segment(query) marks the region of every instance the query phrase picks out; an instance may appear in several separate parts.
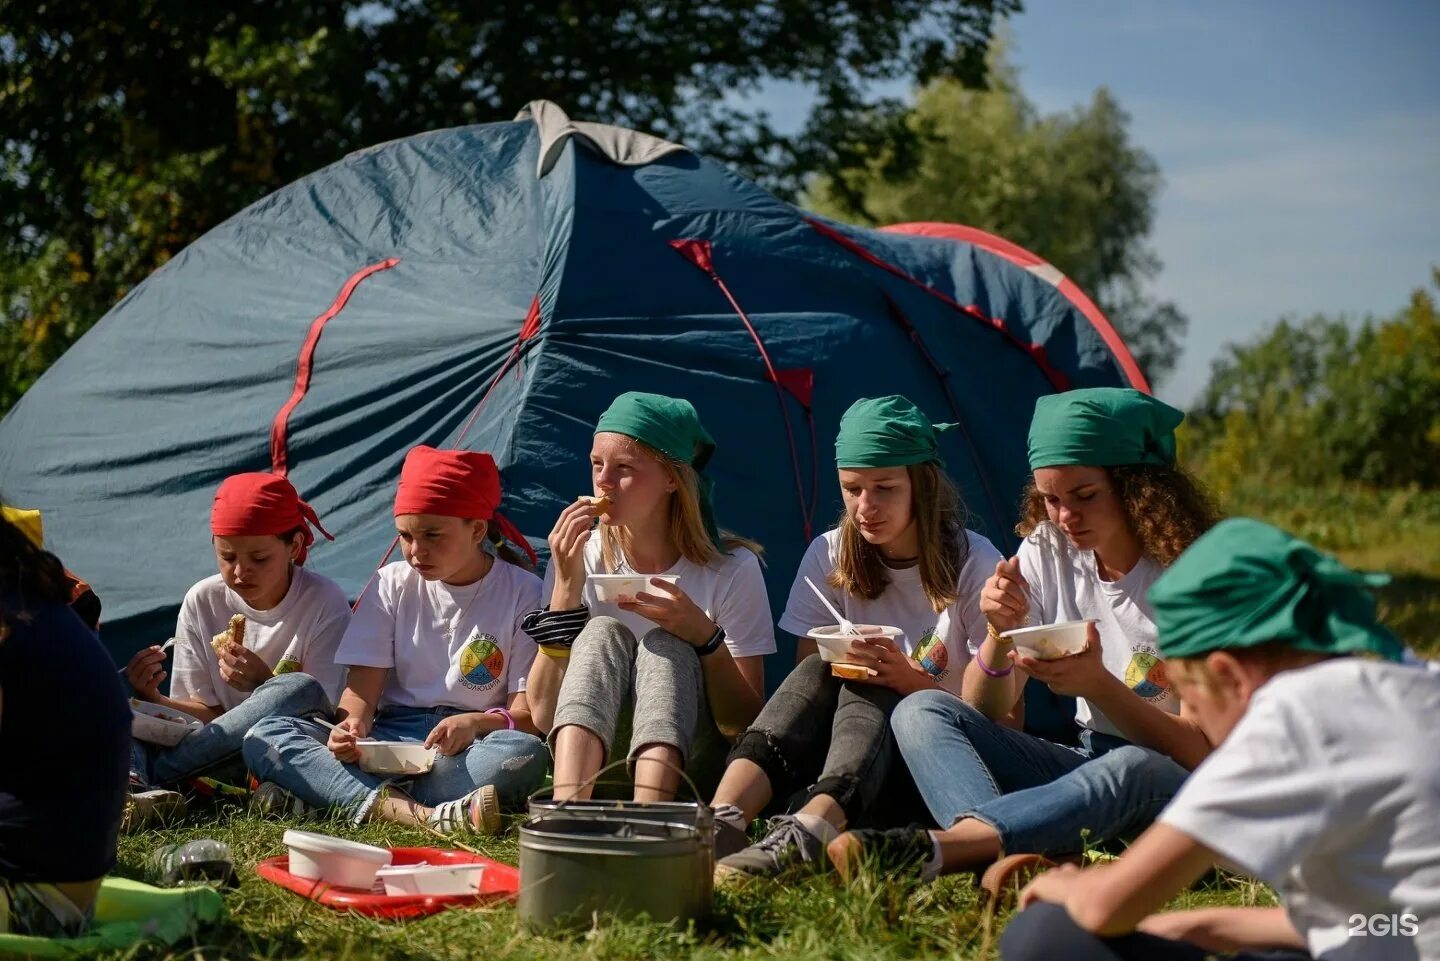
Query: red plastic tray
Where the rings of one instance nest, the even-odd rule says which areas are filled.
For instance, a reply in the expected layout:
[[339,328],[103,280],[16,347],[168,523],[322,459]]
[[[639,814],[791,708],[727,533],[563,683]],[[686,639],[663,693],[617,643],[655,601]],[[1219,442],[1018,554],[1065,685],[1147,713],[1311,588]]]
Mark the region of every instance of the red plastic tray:
[[373,891],[335,886],[319,880],[297,878],[288,871],[288,856],[273,857],[259,862],[254,869],[260,877],[329,908],[385,919],[403,919],[425,916],[448,908],[515,901],[519,887],[518,868],[464,851],[424,847],[391,848],[394,866],[423,862],[431,864],[482,863],[488,867],[482,876],[480,892],[463,895],[411,895],[391,896]]

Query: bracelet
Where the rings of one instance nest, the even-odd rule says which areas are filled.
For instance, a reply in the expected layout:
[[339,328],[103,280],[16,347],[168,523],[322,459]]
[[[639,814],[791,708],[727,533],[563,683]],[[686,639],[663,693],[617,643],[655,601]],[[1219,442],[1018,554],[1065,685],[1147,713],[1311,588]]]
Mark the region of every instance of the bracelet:
[[1009,662],[1008,666],[1002,670],[997,670],[990,667],[984,662],[984,659],[977,654],[974,659],[982,671],[987,675],[994,678],[1002,678],[1011,674],[1015,666],[1013,661]]
[[510,711],[502,707],[488,709],[483,713],[488,714],[497,714],[503,716],[508,730],[514,730],[516,726],[513,716]]
[[701,657],[707,656],[715,652],[724,643],[726,636],[724,629],[717,627],[715,634],[703,645],[696,648],[697,655]]
[[540,651],[547,656],[559,660],[568,660],[571,653],[571,649],[569,645],[560,646],[542,645],[538,645]]

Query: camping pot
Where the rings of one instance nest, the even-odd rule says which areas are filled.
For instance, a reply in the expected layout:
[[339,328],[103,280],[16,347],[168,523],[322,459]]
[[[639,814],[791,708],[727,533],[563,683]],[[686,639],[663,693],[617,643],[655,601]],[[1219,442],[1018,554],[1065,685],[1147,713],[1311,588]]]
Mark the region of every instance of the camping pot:
[[533,816],[520,826],[519,858],[520,886],[517,909],[520,922],[532,930],[586,926],[595,912],[624,918],[643,914],[658,922],[698,919],[708,914],[712,903],[713,836],[691,820],[671,821],[612,810],[606,814],[587,804],[584,813],[566,810]]

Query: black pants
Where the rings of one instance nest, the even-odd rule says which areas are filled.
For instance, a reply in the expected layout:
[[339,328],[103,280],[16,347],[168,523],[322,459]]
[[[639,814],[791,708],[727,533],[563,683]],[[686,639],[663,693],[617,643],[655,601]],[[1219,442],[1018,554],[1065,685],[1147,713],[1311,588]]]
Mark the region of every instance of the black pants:
[[1043,903],[1034,905],[1014,917],[1000,940],[1000,961],[1208,961],[1310,961],[1311,957],[1307,952],[1290,949],[1250,950],[1227,954],[1207,951],[1192,943],[1140,933],[1104,939],[1080,928],[1061,905]]
[[819,794],[829,795],[838,803],[853,826],[909,823],[917,819],[930,821],[898,752],[888,721],[901,695],[883,686],[844,681],[832,676],[829,665],[814,653],[792,671],[730,753],[729,760],[747,759],[765,771],[777,799],[790,798],[789,808],[797,809]]

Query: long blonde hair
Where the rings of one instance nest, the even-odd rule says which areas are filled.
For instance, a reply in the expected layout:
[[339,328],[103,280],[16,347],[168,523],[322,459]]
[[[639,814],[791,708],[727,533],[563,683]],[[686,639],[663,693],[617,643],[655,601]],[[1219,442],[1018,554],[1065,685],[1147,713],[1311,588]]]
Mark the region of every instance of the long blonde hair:
[[[740,547],[748,549],[759,557],[764,548],[757,542],[721,529],[721,544],[715,544],[707,531],[700,505],[699,476],[690,464],[674,460],[655,448],[635,438],[630,438],[641,451],[661,464],[676,487],[668,505],[667,529],[671,543],[684,558],[700,566],[705,566]],[[627,534],[624,528],[601,524],[600,530],[601,560],[605,571],[614,572],[625,553]]]
[[[934,611],[939,614],[958,599],[958,575],[968,556],[969,544],[964,532],[967,511],[954,484],[938,463],[932,461],[908,466],[907,470],[911,483],[911,516],[917,532],[921,584]],[[891,581],[879,549],[864,539],[850,512],[845,510],[839,520],[839,552],[835,568],[826,580],[830,586],[866,600],[877,600]]]

